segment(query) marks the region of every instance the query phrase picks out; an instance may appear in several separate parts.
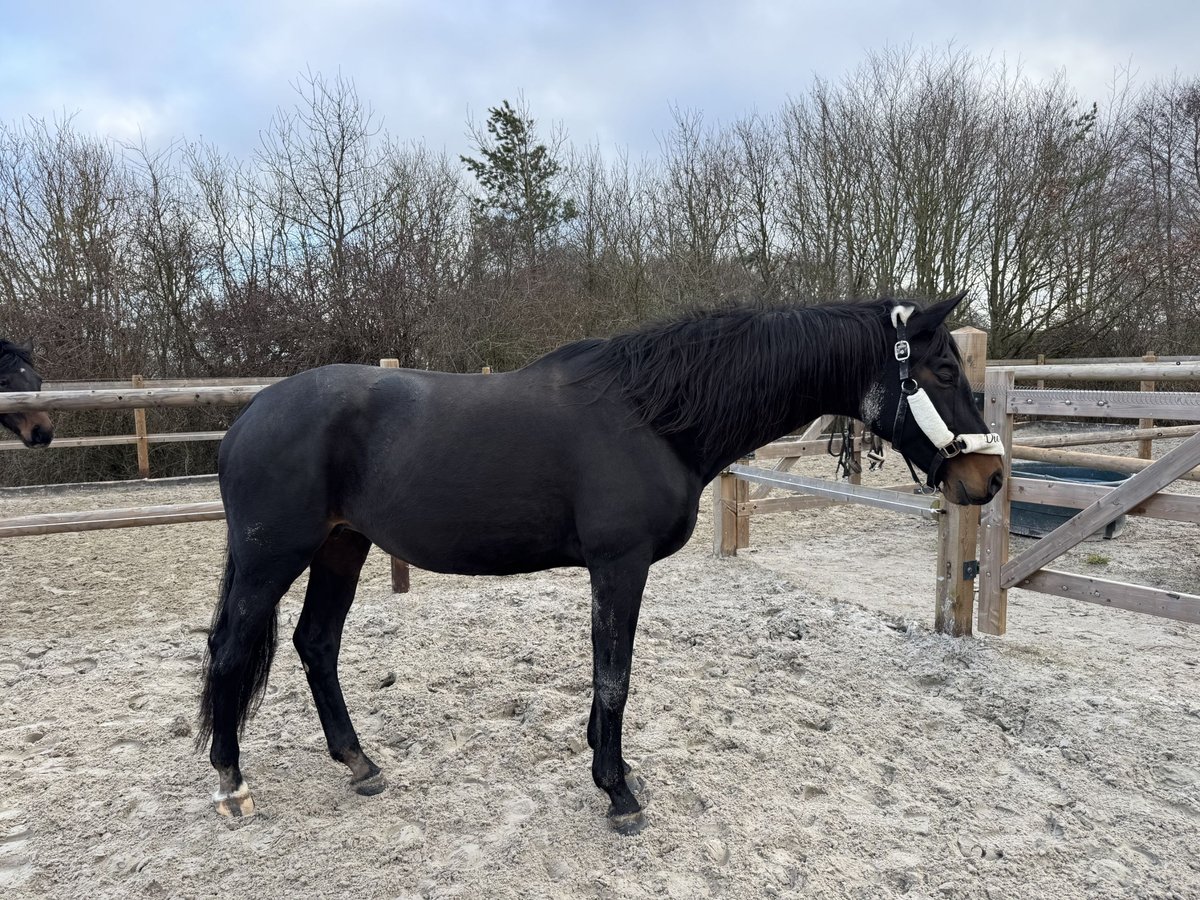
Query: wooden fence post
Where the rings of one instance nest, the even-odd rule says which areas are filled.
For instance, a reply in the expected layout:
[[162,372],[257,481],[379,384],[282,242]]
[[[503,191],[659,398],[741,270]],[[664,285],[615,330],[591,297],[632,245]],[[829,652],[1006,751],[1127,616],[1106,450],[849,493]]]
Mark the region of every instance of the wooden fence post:
[[[135,431],[137,440],[136,444],[137,460],[140,478],[148,479],[150,475],[149,464],[149,447],[146,409],[140,408],[134,410]],[[131,384],[133,388],[143,388],[145,383],[142,375],[136,374],[131,377]]]
[[[935,620],[935,631],[958,637],[971,634],[974,608],[974,592],[978,563],[977,548],[981,514],[977,506],[962,507],[943,501],[938,531],[938,551]],[[987,332],[968,326],[951,332],[963,359],[963,369],[974,391],[984,389],[987,352]]]
[[[980,632],[996,635],[1002,635],[1006,631],[1007,591],[1002,588],[1002,568],[1008,559],[1009,549],[1011,453],[1007,453],[1003,458],[1004,474],[1004,487],[982,510],[979,549],[980,553],[979,598],[977,609],[977,627]],[[995,370],[986,373],[984,419],[990,431],[999,434],[1007,451],[1012,447],[1012,416],[1008,409],[1009,394],[1014,388],[1014,375],[1012,371],[1007,372]]]
[[971,634],[974,602],[974,584],[978,566],[977,553],[980,519],[978,506],[960,506],[944,501],[938,523],[938,552],[936,594],[935,631],[957,637]]
[[[391,557],[391,572],[392,588],[394,593],[407,593],[410,589],[410,568],[407,562],[395,557]],[[399,368],[399,360],[394,358],[380,359],[380,366],[386,368]]]
[[750,483],[744,479],[736,478],[734,482],[734,506],[736,529],[736,541],[735,554],[737,549],[749,548],[750,543],[750,516],[747,506],[750,496]]
[[714,555],[719,558],[737,555],[736,486],[737,478],[724,470],[717,478],[712,487],[713,497]]
[[736,556],[738,550],[749,546],[749,535],[750,515],[746,507],[750,498],[750,486],[748,481],[738,478],[727,471],[721,473],[713,484],[714,555],[719,558]]
[[[1138,456],[1142,459],[1151,459],[1153,442],[1148,438],[1138,441]],[[1152,380],[1142,380],[1139,385],[1142,391],[1151,392],[1156,390],[1156,382]],[[1154,428],[1154,418],[1143,418],[1138,421],[1138,428]],[[1146,353],[1142,358],[1144,362],[1152,363],[1158,361],[1157,353]]]

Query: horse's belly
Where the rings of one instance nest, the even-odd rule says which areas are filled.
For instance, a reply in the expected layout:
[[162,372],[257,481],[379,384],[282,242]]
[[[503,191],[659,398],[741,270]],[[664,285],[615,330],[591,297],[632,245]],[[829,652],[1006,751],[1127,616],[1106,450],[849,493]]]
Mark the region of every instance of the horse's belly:
[[472,528],[443,532],[413,534],[409,526],[397,529],[397,533],[369,537],[391,555],[401,558],[418,568],[449,574],[476,575],[507,575],[582,564],[577,541],[570,535],[555,536],[545,534],[514,531],[504,532],[483,532]]
[[572,509],[565,502],[549,503],[533,489],[523,497],[501,498],[498,493],[469,492],[459,497],[429,496],[435,492],[418,489],[385,506],[374,505],[347,516],[350,524],[391,555],[401,558],[419,568],[451,574],[484,575],[504,575],[582,564],[582,557]]

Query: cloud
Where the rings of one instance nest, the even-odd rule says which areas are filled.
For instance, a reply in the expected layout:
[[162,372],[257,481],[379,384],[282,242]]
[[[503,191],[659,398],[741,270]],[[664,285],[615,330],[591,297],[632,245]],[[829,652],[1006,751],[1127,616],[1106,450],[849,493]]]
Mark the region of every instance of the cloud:
[[910,41],[921,47],[954,42],[974,53],[1021,61],[1028,75],[1042,78],[1064,69],[1085,99],[1103,96],[1115,70],[1132,62],[1143,80],[1195,67],[1190,39],[1200,30],[1200,6],[1182,2],[999,2],[991,4],[850,1],[840,4],[763,0],[654,2],[561,0],[418,2],[283,0],[181,4],[127,2],[99,4],[60,0],[54,3],[10,5],[0,43],[0,121],[78,111],[80,124],[125,139],[138,132],[155,141],[203,136],[239,156],[253,150],[276,108],[296,102],[291,85],[305,68],[351,77],[397,139],[422,140],[453,155],[467,150],[466,117],[483,118],[488,107],[523,92],[536,119],[562,121],[574,143],[629,147],[635,155],[654,150],[675,105],[703,110],[709,121],[729,121],[754,109],[772,112],[789,95],[804,93],[815,73],[837,80],[873,50]]

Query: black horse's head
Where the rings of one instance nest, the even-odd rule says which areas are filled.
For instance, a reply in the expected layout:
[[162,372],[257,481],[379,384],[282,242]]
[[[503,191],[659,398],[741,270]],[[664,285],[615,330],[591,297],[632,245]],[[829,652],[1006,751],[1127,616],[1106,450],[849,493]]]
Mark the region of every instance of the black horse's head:
[[987,503],[1003,485],[1002,449],[998,436],[990,433],[977,407],[954,340],[943,323],[966,294],[922,308],[914,302],[897,301],[887,309],[888,357],[882,380],[871,387],[863,399],[862,420],[929,477],[930,486],[940,487],[947,498],[958,505]]
[[[41,389],[42,379],[32,366],[32,343],[16,344],[0,339],[0,392],[35,392]],[[0,425],[15,433],[28,447],[36,448],[50,445],[54,431],[50,417],[44,412],[17,412],[0,414]]]

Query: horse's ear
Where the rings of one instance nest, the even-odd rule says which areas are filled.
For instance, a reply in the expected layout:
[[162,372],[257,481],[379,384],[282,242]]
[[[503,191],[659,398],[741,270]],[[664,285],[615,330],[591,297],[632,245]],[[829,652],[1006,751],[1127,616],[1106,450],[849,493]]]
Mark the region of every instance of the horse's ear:
[[929,333],[934,331],[944,323],[951,314],[968,295],[965,291],[947,299],[930,305],[913,316],[911,320],[912,334]]

